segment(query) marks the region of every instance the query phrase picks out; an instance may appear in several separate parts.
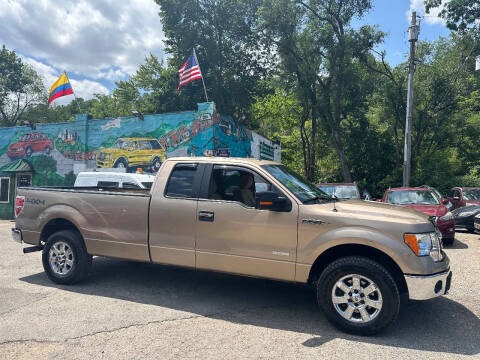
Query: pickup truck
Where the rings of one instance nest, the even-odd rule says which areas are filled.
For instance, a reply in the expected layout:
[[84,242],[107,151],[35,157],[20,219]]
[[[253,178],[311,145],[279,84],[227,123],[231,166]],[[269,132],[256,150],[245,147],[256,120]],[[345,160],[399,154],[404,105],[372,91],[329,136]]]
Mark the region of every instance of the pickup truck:
[[33,245],[23,252],[42,250],[43,267],[48,277],[56,283],[71,284],[81,281],[89,275],[93,255],[188,267],[307,284],[314,288],[318,304],[332,323],[346,332],[368,335],[381,331],[395,320],[399,312],[401,294],[416,300],[424,300],[447,294],[452,278],[448,256],[442,250],[441,235],[435,224],[425,214],[398,206],[359,200],[337,201],[279,163],[247,159],[190,157],[168,159],[162,165],[150,190],[86,188],[18,188],[15,207],[16,227],[12,229],[13,240]]

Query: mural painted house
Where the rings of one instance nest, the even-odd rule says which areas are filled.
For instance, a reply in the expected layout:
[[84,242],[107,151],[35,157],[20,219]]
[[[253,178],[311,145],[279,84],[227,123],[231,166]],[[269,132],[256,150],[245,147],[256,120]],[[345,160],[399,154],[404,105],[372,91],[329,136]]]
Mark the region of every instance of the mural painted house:
[[172,113],[145,115],[142,120],[135,116],[104,119],[91,119],[85,114],[77,115],[74,122],[43,124],[37,124],[35,131],[26,126],[5,128],[0,128],[0,218],[8,219],[13,217],[13,203],[17,186],[72,186],[78,172],[100,168],[124,168],[128,171],[135,171],[139,166],[148,171],[157,171],[165,157],[182,156],[217,156],[250,157],[280,161],[280,144],[276,144],[235,122],[231,117],[220,115],[215,108],[215,103],[199,103],[197,110]]

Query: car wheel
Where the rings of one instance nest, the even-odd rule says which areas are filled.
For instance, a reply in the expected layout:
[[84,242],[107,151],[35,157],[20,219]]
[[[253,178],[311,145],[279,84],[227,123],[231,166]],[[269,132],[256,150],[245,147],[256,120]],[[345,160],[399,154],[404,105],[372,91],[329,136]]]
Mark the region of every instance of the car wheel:
[[26,156],[29,157],[32,155],[33,151],[33,149],[29,146],[28,146],[25,151]]
[[92,256],[87,253],[83,240],[78,232],[70,230],[63,230],[52,234],[47,240],[42,255],[42,261],[44,269],[49,279],[56,283],[63,284],[74,284],[86,278],[90,272],[92,261]]
[[475,231],[475,228],[470,228],[466,230],[469,231],[467,232],[472,234],[475,233],[476,229]]
[[162,164],[162,161],[157,157],[152,161],[152,165],[153,171],[157,172],[160,168]]
[[51,149],[50,146],[46,146],[45,148],[45,152],[47,155],[50,154]]
[[367,258],[353,256],[338,259],[327,266],[320,276],[316,284],[316,292],[318,305],[324,312],[329,321],[333,323],[336,327],[346,332],[361,335],[372,335],[381,331],[391,324],[398,315],[400,307],[400,297],[397,285],[388,271],[381,265]]
[[119,158],[121,159],[116,160],[113,167],[116,168],[125,168],[125,170],[128,166],[127,161],[123,158]]
[[443,245],[445,246],[449,246],[453,245],[455,239],[453,238],[455,237],[450,237],[452,238],[442,238]]

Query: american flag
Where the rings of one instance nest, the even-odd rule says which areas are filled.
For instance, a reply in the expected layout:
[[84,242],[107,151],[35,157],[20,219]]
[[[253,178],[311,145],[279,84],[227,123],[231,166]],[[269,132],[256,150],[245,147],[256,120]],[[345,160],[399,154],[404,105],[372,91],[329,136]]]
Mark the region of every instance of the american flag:
[[179,70],[179,84],[177,90],[181,87],[185,85],[194,80],[202,78],[201,71],[194,51],[187,60]]

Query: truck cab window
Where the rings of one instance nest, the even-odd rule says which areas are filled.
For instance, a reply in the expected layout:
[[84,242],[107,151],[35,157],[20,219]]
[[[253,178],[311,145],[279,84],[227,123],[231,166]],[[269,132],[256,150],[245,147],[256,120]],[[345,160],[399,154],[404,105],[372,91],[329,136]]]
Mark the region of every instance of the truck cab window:
[[217,165],[213,169],[209,187],[209,198],[215,200],[237,201],[249,207],[255,207],[255,196],[256,192],[268,191],[272,191],[272,185],[260,176],[249,171],[238,168],[228,167]]
[[97,187],[104,188],[118,188],[119,186],[119,182],[107,181],[98,181],[97,186]]
[[193,185],[196,172],[197,168],[196,164],[177,164],[173,170],[170,177],[166,190],[165,195],[171,197],[179,197],[186,198],[193,197]]

